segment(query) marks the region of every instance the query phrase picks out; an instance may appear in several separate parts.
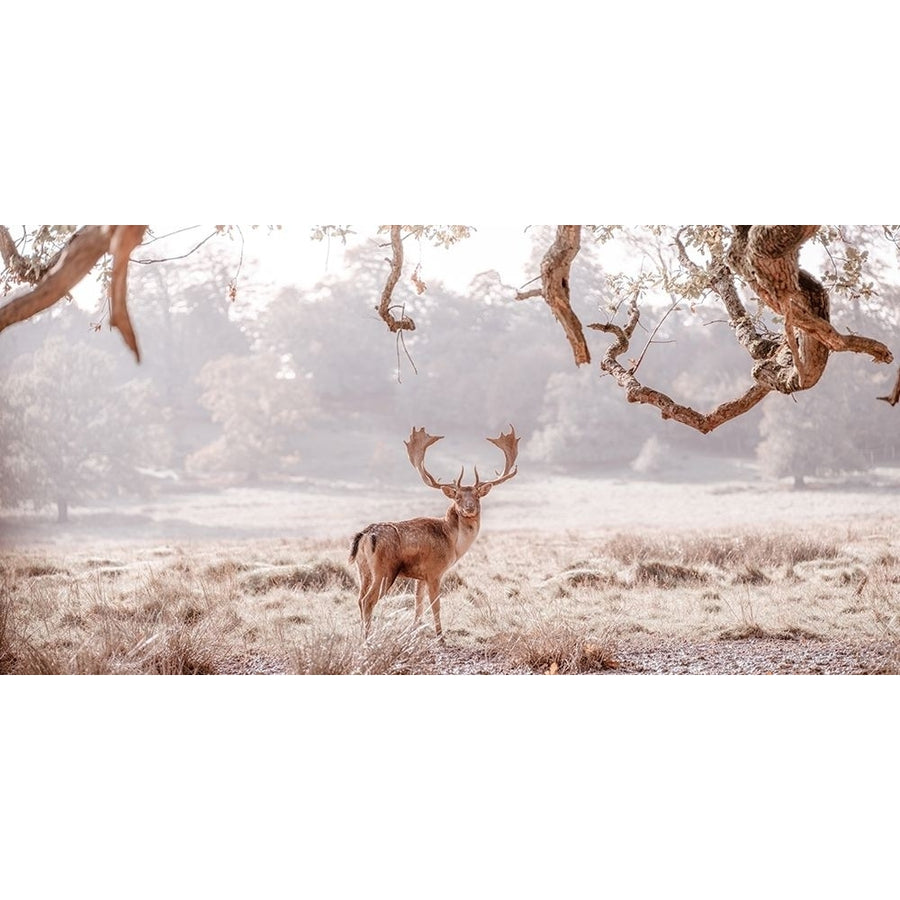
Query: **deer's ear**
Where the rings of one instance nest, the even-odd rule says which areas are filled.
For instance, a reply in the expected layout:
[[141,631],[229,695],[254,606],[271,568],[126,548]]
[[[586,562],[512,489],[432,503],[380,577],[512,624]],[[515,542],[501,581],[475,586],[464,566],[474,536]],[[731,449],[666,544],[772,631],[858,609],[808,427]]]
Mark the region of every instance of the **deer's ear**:
[[483,497],[487,495],[490,491],[493,486],[491,483],[486,483],[488,484],[479,485],[478,490],[478,496]]
[[449,498],[452,500],[456,500],[458,495],[457,494],[456,488],[450,485],[442,485],[441,488],[442,492]]

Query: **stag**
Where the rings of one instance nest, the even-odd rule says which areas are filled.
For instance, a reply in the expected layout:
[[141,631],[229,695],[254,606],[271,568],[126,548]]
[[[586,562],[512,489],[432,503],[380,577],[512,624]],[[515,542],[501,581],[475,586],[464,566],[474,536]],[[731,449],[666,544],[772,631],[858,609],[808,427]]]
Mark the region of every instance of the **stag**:
[[440,589],[443,576],[468,550],[478,535],[480,524],[480,500],[495,486],[513,477],[517,472],[518,439],[512,426],[510,432],[488,440],[505,454],[505,467],[494,480],[481,481],[475,467],[475,484],[463,487],[464,466],[454,483],[438,482],[425,468],[424,459],[427,449],[443,437],[428,435],[424,428],[412,429],[409,441],[405,441],[410,461],[426,485],[442,491],[452,502],[443,518],[422,517],[398,522],[372,523],[353,537],[349,562],[356,562],[360,578],[359,605],[363,638],[368,637],[374,608],[400,575],[416,581],[414,626],[419,624],[424,612],[424,595],[427,587],[437,637],[443,640],[440,616]]

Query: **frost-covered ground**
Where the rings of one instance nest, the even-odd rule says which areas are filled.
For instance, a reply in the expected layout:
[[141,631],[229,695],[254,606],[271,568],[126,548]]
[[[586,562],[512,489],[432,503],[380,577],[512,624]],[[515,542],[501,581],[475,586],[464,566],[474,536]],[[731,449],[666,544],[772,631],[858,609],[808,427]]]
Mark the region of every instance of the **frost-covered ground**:
[[[483,502],[482,533],[518,530],[599,534],[612,530],[698,530],[821,524],[830,527],[888,527],[897,514],[900,482],[894,471],[872,473],[863,485],[814,483],[806,490],[793,490],[788,482],[761,481],[749,470],[745,479],[703,480],[702,467],[679,482],[654,481],[630,476],[588,479],[526,472],[492,492]],[[410,486],[398,488],[349,482],[301,481],[286,487],[231,487],[216,491],[167,493],[151,500],[72,508],[70,524],[57,526],[49,509],[42,517],[0,514],[0,544],[107,542],[170,539],[313,538],[331,539],[348,537],[371,521],[442,515],[448,503],[439,493],[411,479]]]

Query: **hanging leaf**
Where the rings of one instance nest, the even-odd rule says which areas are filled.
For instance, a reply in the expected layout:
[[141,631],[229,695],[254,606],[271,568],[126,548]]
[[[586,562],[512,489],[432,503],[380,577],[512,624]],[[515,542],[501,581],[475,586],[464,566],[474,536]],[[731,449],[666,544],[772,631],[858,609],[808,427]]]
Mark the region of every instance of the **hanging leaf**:
[[411,277],[411,280],[415,287],[418,295],[420,295],[426,291],[427,285],[421,279],[419,274],[421,266],[418,263]]

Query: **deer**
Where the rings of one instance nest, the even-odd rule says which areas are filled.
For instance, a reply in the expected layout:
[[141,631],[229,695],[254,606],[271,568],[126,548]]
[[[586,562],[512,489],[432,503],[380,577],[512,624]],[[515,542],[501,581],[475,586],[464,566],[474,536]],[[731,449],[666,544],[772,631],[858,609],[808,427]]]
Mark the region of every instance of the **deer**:
[[363,641],[369,634],[374,607],[401,575],[416,581],[414,628],[419,626],[424,613],[424,597],[427,588],[437,639],[443,641],[440,613],[440,593],[443,576],[471,547],[480,530],[481,500],[496,486],[517,475],[518,438],[513,427],[508,432],[487,440],[499,448],[505,456],[505,468],[492,480],[482,482],[475,467],[475,484],[463,486],[464,466],[455,482],[439,482],[426,469],[424,460],[427,449],[444,437],[429,435],[424,428],[413,428],[406,446],[410,462],[428,487],[440,490],[452,501],[443,518],[421,517],[404,521],[372,523],[353,536],[349,561],[357,564],[360,581],[358,601]]

